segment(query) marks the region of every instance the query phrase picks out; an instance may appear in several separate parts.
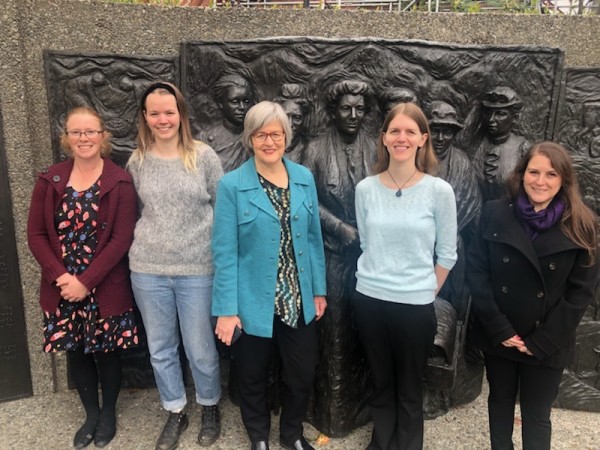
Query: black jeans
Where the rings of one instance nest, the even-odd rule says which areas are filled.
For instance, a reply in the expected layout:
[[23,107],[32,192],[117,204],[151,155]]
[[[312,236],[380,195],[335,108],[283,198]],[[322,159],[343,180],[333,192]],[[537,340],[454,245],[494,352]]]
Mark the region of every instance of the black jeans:
[[514,449],[512,439],[516,399],[519,392],[522,421],[522,437],[524,450],[551,450],[551,423],[550,419],[551,407],[557,394],[563,372],[563,368],[553,368],[518,362],[485,353],[486,374],[490,390],[488,400],[488,409],[491,446],[492,450],[510,450]]
[[418,450],[423,448],[423,387],[422,376],[437,328],[434,305],[411,305],[375,299],[356,292],[353,299],[356,321],[360,338],[369,362],[374,386],[374,392],[370,400],[370,407],[374,424],[372,440],[368,449],[377,450]]
[[239,386],[239,401],[242,419],[251,442],[268,441],[270,428],[270,412],[268,404],[268,385],[269,363],[274,340],[279,352],[282,365],[282,377],[283,387],[280,423],[280,438],[287,443],[292,443],[303,435],[302,423],[306,413],[310,394],[312,390],[317,363],[318,349],[316,325],[314,320],[306,326],[301,316],[297,330],[281,322],[276,315],[274,319],[273,338],[258,337],[244,333],[232,347],[232,355],[235,361]]

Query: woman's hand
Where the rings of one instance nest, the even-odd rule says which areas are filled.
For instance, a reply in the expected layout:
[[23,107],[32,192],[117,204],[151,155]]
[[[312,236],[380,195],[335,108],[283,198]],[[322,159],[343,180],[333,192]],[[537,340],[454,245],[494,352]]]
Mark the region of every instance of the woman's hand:
[[216,328],[215,329],[215,333],[220,341],[224,343],[225,345],[230,346],[231,344],[234,332],[236,326],[242,329],[241,321],[238,316],[220,316],[217,320]]
[[322,296],[315,296],[314,299],[315,306],[316,320],[319,320],[324,314],[327,307],[326,297]]
[[[61,288],[61,297],[70,302],[80,302],[90,293],[86,286],[78,280],[76,276],[69,274],[64,274],[56,280],[57,286]],[[64,276],[68,275],[68,278]]]
[[516,348],[519,352],[525,353],[531,356],[533,356],[533,354],[529,351],[524,342],[518,335],[516,335],[502,342],[502,345],[506,347],[512,347]]

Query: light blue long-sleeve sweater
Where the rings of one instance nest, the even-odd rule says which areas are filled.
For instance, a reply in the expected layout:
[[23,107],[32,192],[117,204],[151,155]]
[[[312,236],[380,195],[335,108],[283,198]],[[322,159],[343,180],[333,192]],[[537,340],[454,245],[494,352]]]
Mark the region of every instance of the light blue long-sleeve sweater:
[[457,225],[455,197],[451,186],[440,178],[426,175],[412,187],[403,189],[401,197],[396,197],[396,189],[391,189],[380,183],[379,174],[365,178],[357,185],[355,196],[356,214],[362,252],[358,262],[356,290],[365,295],[382,300],[410,304],[427,304],[433,302],[437,285],[434,269],[435,262],[450,271],[456,262]]

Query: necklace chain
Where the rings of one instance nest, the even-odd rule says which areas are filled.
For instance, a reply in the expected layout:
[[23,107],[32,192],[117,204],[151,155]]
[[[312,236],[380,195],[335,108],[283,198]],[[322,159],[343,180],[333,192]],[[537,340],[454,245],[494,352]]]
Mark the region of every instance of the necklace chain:
[[389,175],[392,180],[396,185],[398,189],[395,195],[398,197],[402,197],[402,189],[414,176],[418,171],[418,169],[415,169],[415,170],[407,180],[400,186],[396,181],[392,175],[388,167],[387,171]]

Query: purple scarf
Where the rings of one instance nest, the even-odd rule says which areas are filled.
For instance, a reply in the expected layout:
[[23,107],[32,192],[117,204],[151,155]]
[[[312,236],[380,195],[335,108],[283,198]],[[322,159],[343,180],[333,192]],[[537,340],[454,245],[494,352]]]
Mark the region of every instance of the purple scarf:
[[557,195],[553,199],[545,209],[536,212],[533,207],[524,191],[521,191],[516,201],[517,206],[516,211],[527,233],[530,240],[533,241],[542,232],[547,230],[560,221],[565,209],[565,201]]

